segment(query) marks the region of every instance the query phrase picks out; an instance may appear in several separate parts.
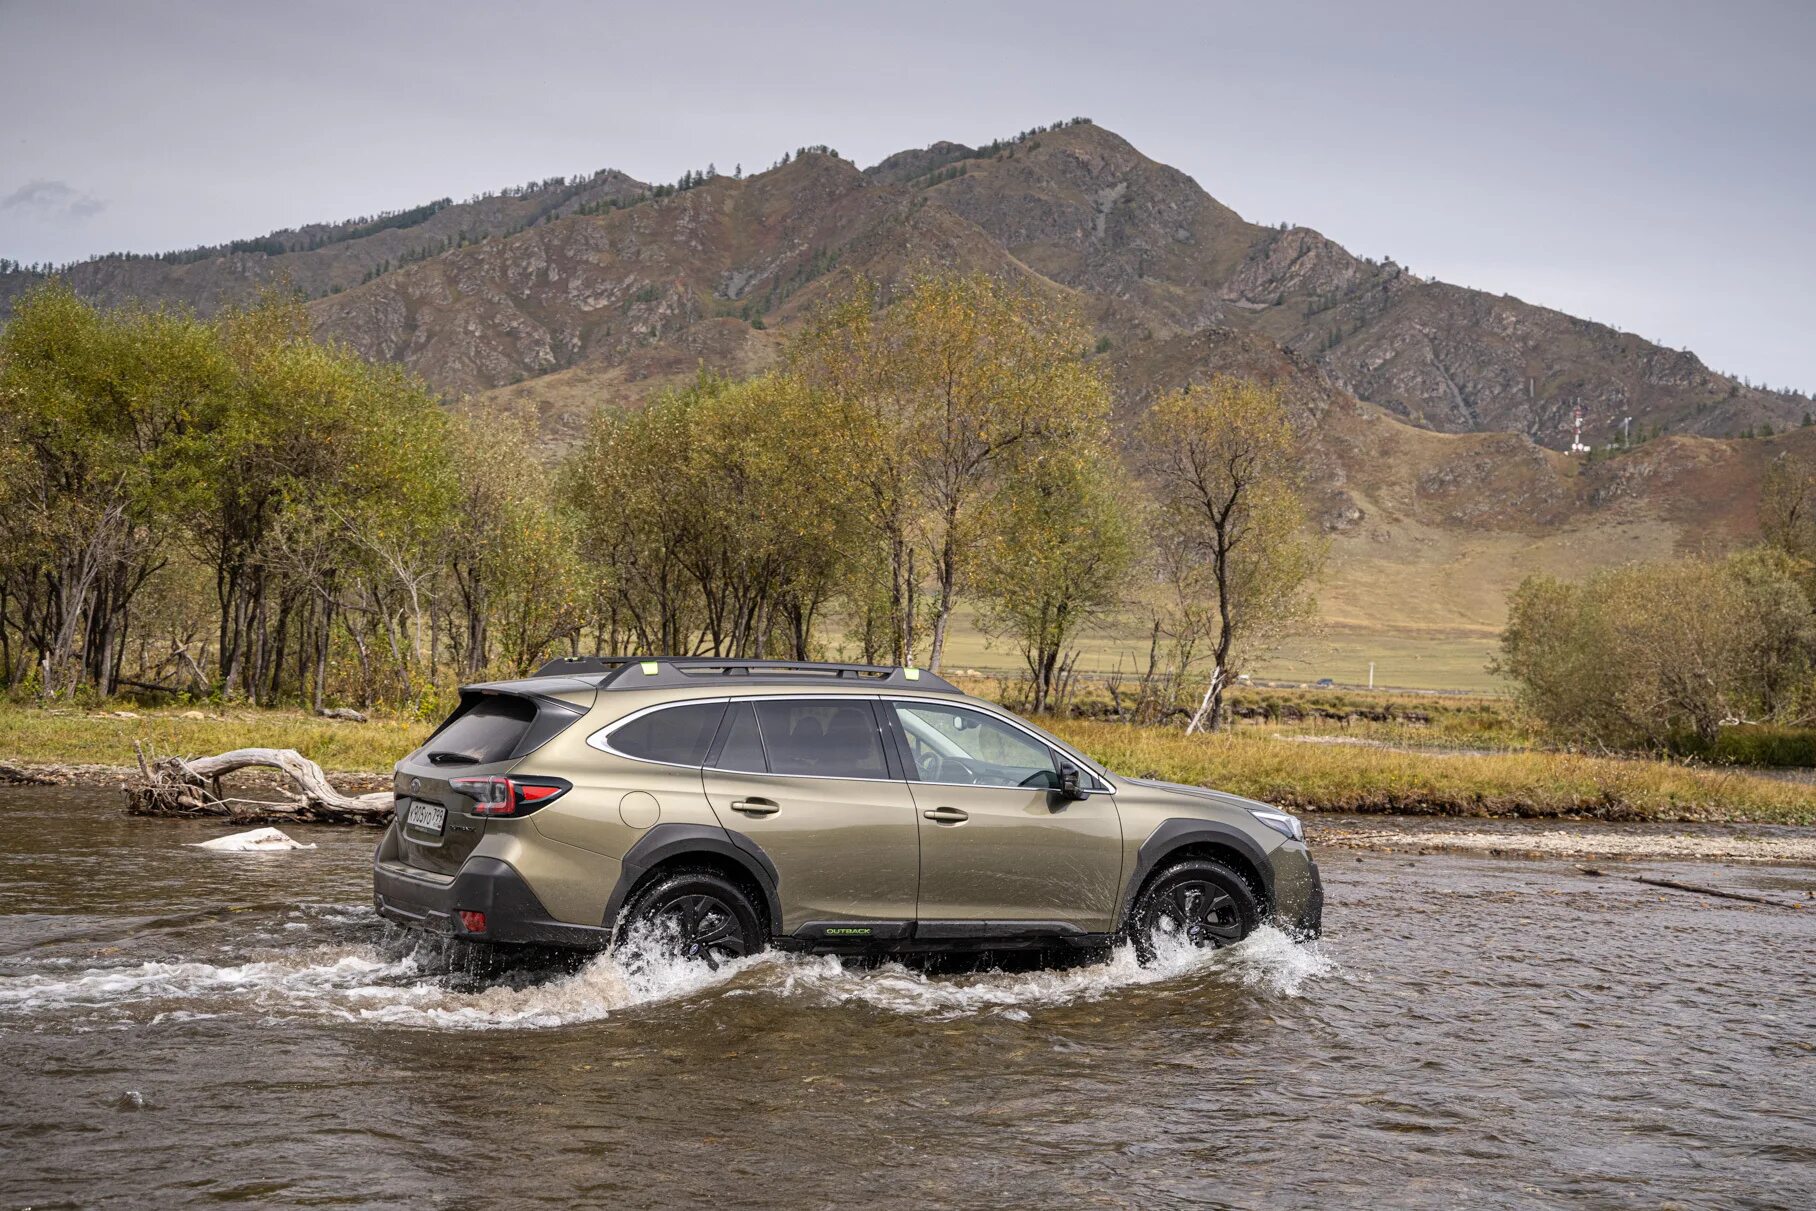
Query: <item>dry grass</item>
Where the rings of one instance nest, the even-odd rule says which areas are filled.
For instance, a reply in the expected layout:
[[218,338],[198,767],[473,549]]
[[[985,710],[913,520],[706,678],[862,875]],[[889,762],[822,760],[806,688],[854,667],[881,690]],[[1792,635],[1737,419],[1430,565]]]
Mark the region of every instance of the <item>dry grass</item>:
[[383,772],[426,737],[430,724],[378,719],[363,724],[319,719],[296,711],[247,709],[211,712],[203,719],[186,719],[180,711],[134,711],[129,719],[110,711],[49,710],[0,704],[0,760],[21,763],[59,765],[71,764],[130,765],[135,761],[133,743],[140,740],[157,753],[195,756],[254,746],[292,747],[332,771]]
[[1692,768],[1665,761],[1597,757],[1543,752],[1449,755],[1404,752],[1366,745],[1298,742],[1253,732],[1191,737],[1178,730],[1078,721],[1055,721],[1052,730],[1116,772],[1217,788],[1302,810],[1486,816],[1573,817],[1621,820],[1769,822],[1787,824],[1816,824],[1816,787],[1745,773]]
[[[1137,728],[1115,722],[1047,721],[1052,730],[1117,772],[1218,788],[1307,811],[1393,812],[1446,815],[1558,817],[1577,816],[1609,820],[1740,821],[1816,824],[1816,788],[1745,773],[1692,768],[1664,761],[1536,752],[1454,755],[1398,751],[1365,743],[1330,743],[1331,737],[1254,725],[1227,734],[1189,737],[1175,728]],[[427,735],[428,724],[382,719],[363,724],[325,721],[292,711],[234,710],[190,720],[178,712],[138,712],[132,719],[105,712],[59,711],[0,705],[0,762],[71,765],[130,765],[135,739],[162,753],[200,756],[251,745],[294,748],[334,771],[382,773]]]

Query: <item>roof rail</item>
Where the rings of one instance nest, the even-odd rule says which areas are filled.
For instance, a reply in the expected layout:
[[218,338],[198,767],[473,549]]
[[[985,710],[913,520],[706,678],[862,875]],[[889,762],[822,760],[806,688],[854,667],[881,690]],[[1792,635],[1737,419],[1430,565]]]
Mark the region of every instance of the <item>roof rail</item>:
[[600,674],[599,689],[644,689],[695,685],[716,680],[787,684],[834,681],[847,683],[858,682],[947,693],[962,693],[957,687],[935,674],[913,667],[783,660],[755,660],[715,657],[574,656],[551,659],[535,672],[534,677]]

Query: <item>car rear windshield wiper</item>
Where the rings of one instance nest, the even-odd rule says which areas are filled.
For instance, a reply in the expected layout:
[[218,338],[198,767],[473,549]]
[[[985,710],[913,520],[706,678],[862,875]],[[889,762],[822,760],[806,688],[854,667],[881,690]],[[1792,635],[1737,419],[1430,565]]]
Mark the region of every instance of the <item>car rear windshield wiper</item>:
[[466,765],[479,763],[479,758],[470,754],[452,751],[438,750],[427,753],[427,759],[434,765]]

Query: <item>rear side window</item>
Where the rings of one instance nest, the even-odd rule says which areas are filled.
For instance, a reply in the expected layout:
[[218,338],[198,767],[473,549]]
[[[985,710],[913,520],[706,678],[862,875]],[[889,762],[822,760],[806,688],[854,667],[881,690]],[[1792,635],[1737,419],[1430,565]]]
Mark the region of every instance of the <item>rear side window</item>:
[[725,702],[683,704],[655,710],[621,724],[606,734],[610,747],[621,754],[645,760],[681,765],[701,766],[725,709]]
[[887,771],[881,739],[868,701],[806,700],[769,700],[754,704],[771,773],[838,778],[886,779]]
[[[424,747],[427,753],[447,761],[458,758],[462,764],[489,764],[508,760],[518,752],[538,719],[537,703],[529,698],[506,694],[472,694]],[[565,720],[569,722],[576,716],[568,715]]]
[[751,703],[732,703],[726,725],[726,738],[714,763],[718,769],[745,772],[767,772],[769,768],[762,745],[755,713]]

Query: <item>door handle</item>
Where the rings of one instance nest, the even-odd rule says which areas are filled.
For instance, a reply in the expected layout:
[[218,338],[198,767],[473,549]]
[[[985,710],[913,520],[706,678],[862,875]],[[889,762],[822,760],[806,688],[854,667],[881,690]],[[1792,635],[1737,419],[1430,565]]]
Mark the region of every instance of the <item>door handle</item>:
[[765,799],[757,798],[733,800],[729,806],[733,810],[749,816],[766,816],[776,814],[779,810],[778,805]]
[[957,824],[965,822],[969,817],[967,812],[959,809],[948,807],[942,807],[923,811],[923,817],[927,819],[938,823]]

